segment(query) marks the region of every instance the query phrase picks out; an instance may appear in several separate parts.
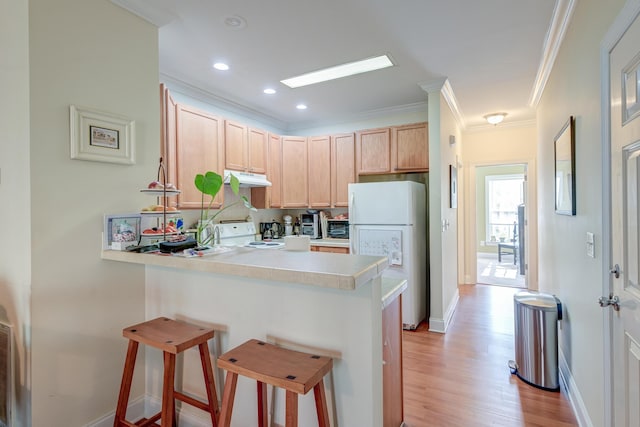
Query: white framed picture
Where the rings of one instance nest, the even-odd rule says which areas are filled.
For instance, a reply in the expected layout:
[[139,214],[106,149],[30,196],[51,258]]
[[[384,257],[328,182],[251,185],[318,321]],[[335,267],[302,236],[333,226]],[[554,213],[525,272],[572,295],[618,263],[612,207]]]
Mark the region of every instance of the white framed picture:
[[70,147],[71,159],[115,163],[130,165],[135,163],[135,122],[125,117],[87,108],[70,105]]

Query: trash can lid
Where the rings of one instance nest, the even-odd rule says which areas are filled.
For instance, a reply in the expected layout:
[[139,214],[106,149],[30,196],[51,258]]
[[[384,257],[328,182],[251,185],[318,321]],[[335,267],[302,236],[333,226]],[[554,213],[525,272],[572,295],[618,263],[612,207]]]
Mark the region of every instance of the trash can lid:
[[514,301],[517,303],[534,307],[541,309],[545,311],[554,311],[558,310],[558,301],[554,295],[537,292],[535,291],[520,291],[514,295]]

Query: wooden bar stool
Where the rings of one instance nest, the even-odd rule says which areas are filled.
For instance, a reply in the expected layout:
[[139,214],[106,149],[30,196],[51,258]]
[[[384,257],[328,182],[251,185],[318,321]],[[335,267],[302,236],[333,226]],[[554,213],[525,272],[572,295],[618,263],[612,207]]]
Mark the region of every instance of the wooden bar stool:
[[268,427],[267,406],[267,384],[286,389],[286,427],[298,427],[298,394],[305,394],[313,388],[314,392],[318,423],[320,427],[329,427],[328,413],[323,378],[332,368],[333,360],[329,358],[286,349],[267,343],[252,339],[220,356],[217,365],[227,371],[219,422],[220,427],[229,427],[232,413],[238,374],[257,380],[258,413],[258,427]]
[[[160,419],[162,427],[170,427],[175,425],[175,399],[199,408],[210,414],[213,427],[217,427],[218,403],[211,360],[206,342],[214,336],[214,330],[167,318],[161,317],[123,329],[123,336],[129,339],[129,343],[115,416],[114,427],[127,427],[157,425],[156,421]],[[162,350],[164,358],[164,373],[161,411],[148,419],[142,419],[135,423],[131,423],[125,419],[139,342],[140,343]],[[206,403],[183,394],[174,389],[176,355],[197,345],[199,349],[208,400]]]

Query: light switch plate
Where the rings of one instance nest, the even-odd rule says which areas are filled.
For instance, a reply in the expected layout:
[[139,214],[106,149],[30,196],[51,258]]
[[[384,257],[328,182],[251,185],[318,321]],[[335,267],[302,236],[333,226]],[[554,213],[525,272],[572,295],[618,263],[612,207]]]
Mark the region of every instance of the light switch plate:
[[594,234],[591,232],[587,232],[586,235],[586,240],[587,256],[592,257],[590,258],[595,258],[595,243]]

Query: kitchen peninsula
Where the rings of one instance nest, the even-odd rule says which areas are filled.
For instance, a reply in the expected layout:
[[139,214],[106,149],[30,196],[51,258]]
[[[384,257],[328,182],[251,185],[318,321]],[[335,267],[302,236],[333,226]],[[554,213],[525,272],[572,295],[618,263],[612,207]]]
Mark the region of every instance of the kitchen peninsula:
[[[132,253],[116,251],[103,251],[102,258],[106,260],[143,264],[145,269],[146,295],[146,319],[165,316],[210,326],[216,329],[215,354],[219,355],[251,338],[266,340],[292,348],[334,357],[334,368],[326,380],[330,415],[341,426],[365,426],[383,427],[383,308],[396,301],[407,282],[392,283],[380,277],[387,264],[387,258],[382,257],[279,250],[260,250],[238,247],[227,252],[205,257],[188,258],[177,256]],[[255,384],[240,380],[238,385],[233,425],[255,425]],[[185,392],[203,395],[203,388],[197,352],[186,353],[184,366],[186,370],[182,382]],[[146,359],[146,393],[160,400],[162,372],[161,356],[148,352]],[[313,392],[300,399],[300,425],[312,425],[316,422]],[[284,396],[279,389],[274,395],[275,423],[284,425]],[[218,371],[217,380],[220,390],[222,377]]]

